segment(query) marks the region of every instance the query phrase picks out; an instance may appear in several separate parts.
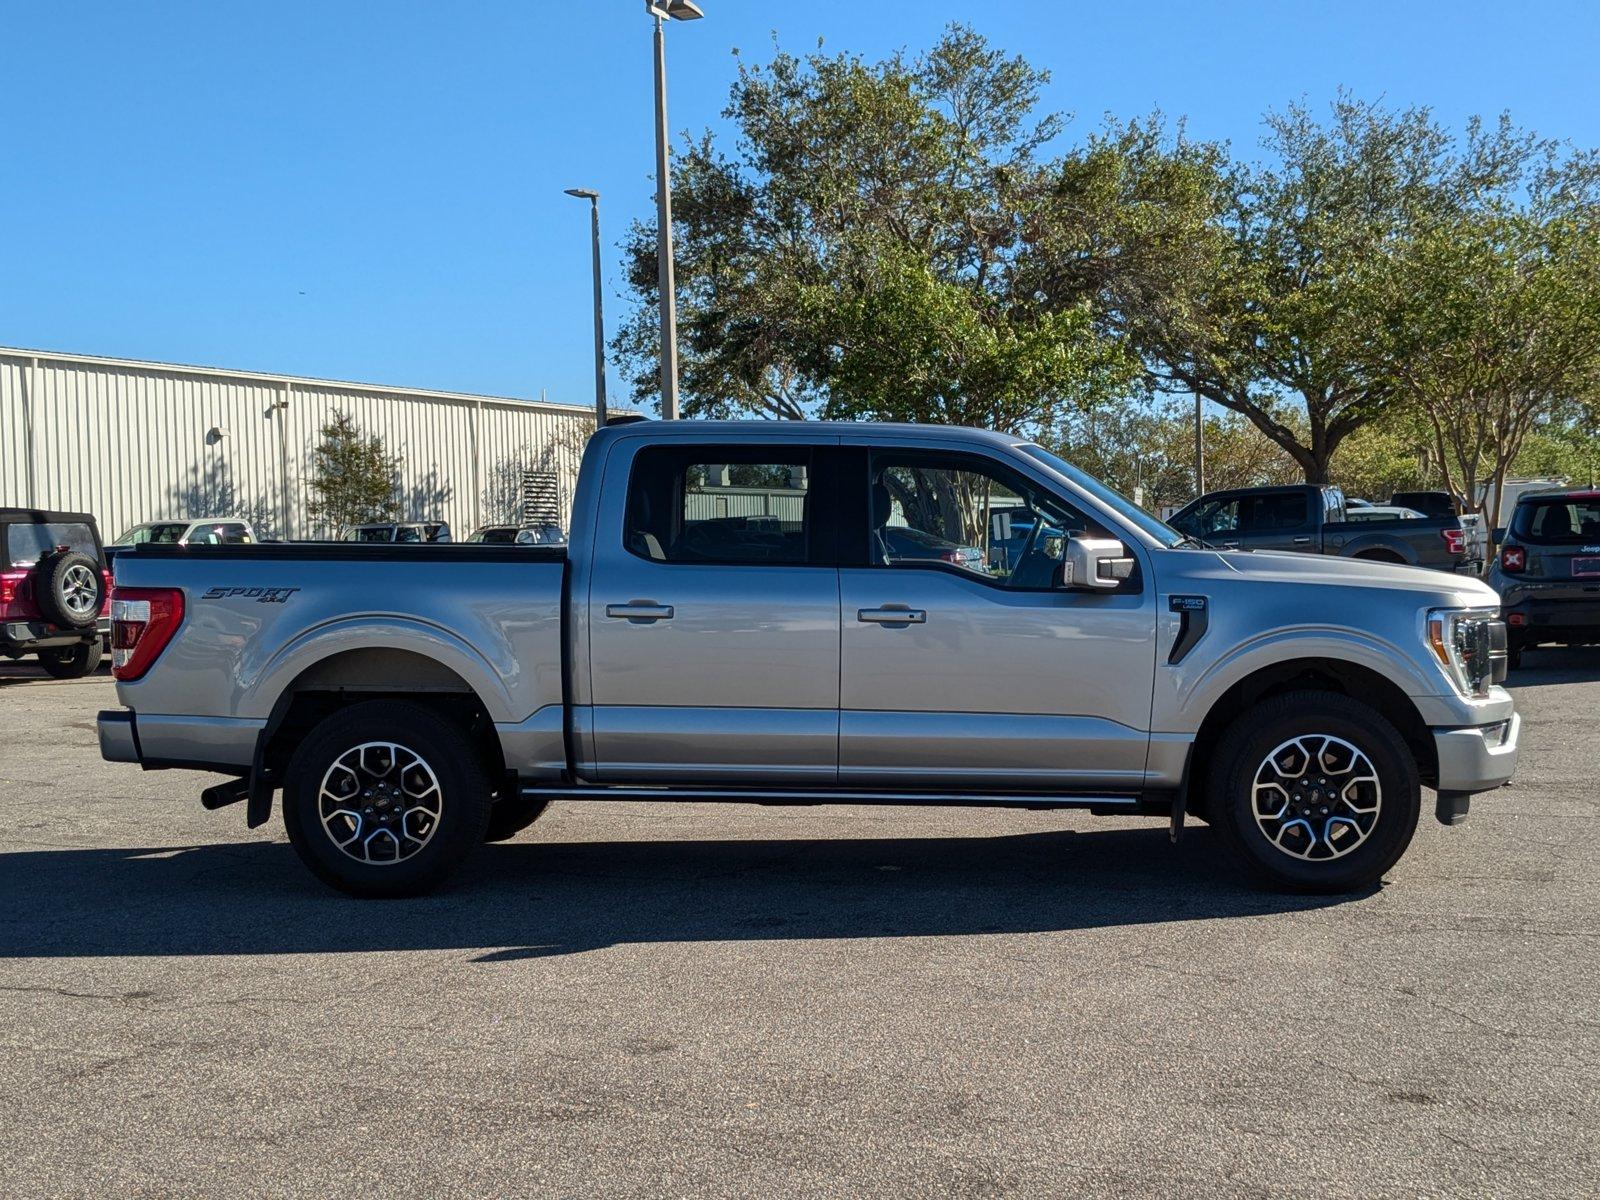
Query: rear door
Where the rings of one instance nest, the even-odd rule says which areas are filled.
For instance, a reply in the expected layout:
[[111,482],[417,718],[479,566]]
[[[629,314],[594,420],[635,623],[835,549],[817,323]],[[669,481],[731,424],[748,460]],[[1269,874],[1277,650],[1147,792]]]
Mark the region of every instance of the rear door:
[[1248,494],[1241,499],[1239,521],[1239,544],[1244,548],[1260,550],[1291,550],[1306,551],[1314,549],[1317,521],[1311,509],[1312,493],[1306,490],[1272,491]]
[[830,784],[837,778],[840,601],[832,535],[833,443],[653,442],[629,439],[617,442],[606,463],[587,597],[589,691],[573,709],[581,774],[605,782],[657,782]]
[[[1155,595],[1146,569],[1118,593],[1069,592],[1058,586],[1064,539],[1074,533],[1105,533],[1073,504],[1018,466],[981,454],[910,443],[901,448],[861,448],[840,511],[841,599],[840,780],[861,786],[1121,792],[1140,788],[1146,767],[1155,646]],[[918,545],[953,545],[968,553],[927,552]],[[917,529],[926,539],[896,536],[903,529]]]

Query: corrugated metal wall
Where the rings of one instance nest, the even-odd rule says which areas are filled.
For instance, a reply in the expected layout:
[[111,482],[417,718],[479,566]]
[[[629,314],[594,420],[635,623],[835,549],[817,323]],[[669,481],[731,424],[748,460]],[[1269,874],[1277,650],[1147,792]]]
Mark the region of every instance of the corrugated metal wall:
[[313,526],[307,515],[313,458],[323,424],[343,410],[401,458],[400,500],[407,519],[447,519],[460,539],[478,524],[515,519],[524,469],[557,472],[565,524],[582,447],[593,427],[593,409],[571,406],[0,348],[0,504],[92,511],[109,539],[135,523],[154,519],[224,515],[249,517],[267,537],[331,537],[336,531]]

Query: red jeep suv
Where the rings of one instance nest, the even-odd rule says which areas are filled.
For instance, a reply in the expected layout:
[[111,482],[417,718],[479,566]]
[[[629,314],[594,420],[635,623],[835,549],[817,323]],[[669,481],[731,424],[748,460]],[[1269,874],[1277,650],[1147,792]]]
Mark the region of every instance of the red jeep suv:
[[0,507],[0,656],[14,659],[36,653],[45,671],[56,678],[77,678],[97,668],[109,628],[110,577],[95,519],[89,514]]

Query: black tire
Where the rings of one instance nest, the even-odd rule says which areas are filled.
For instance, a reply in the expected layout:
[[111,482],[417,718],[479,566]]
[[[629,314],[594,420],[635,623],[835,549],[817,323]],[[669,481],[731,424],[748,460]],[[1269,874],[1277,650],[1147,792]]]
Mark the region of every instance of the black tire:
[[[396,897],[420,894],[439,886],[482,842],[490,811],[490,787],[480,757],[457,726],[426,709],[406,702],[376,701],[355,705],[332,714],[315,727],[292,756],[284,781],[284,820],[289,839],[303,862],[319,879],[337,889],[360,897]],[[432,786],[421,801],[407,791],[395,798],[395,786],[412,787],[405,777],[417,763],[432,776]],[[357,789],[341,800],[323,793],[323,783],[349,778]],[[332,831],[351,832],[352,852],[341,848]],[[363,746],[396,748],[392,757],[376,749],[361,752]],[[386,802],[392,805],[385,814],[374,810]],[[402,758],[398,752],[409,752],[417,762]],[[388,756],[388,771],[376,771]],[[427,797],[434,797],[433,812],[428,811]],[[386,783],[391,792],[374,796]]]
[[[1420,785],[1414,757],[1395,727],[1372,707],[1339,693],[1305,690],[1268,698],[1243,714],[1224,732],[1214,755],[1208,783],[1211,822],[1223,842],[1251,874],[1281,889],[1305,893],[1337,894],[1369,889],[1401,858],[1413,837],[1420,814]],[[1333,798],[1343,792],[1338,770],[1330,770],[1336,792],[1318,792],[1317,775],[1288,786],[1295,788],[1294,809],[1289,792],[1282,790],[1286,820],[1256,813],[1258,772],[1266,772],[1261,808],[1277,804],[1272,785],[1282,775],[1271,767],[1270,757],[1283,750],[1282,762],[1293,762],[1297,751],[1284,749],[1299,737],[1338,767],[1345,759],[1340,743],[1366,756],[1377,791],[1376,813],[1370,820],[1356,808],[1345,808]],[[1364,808],[1370,806],[1374,793],[1362,782],[1351,795]],[[1316,854],[1319,840],[1313,826],[1322,828],[1321,849],[1337,857],[1307,858],[1294,851]],[[1350,849],[1337,849],[1333,841],[1357,837]],[[1343,821],[1328,822],[1328,813],[1345,814]],[[1299,751],[1309,768],[1311,751]],[[1318,735],[1335,740],[1315,744]]]
[[509,840],[535,822],[549,806],[549,800],[521,795],[513,795],[497,800],[492,804],[484,839],[485,843],[496,843]]
[[58,679],[74,679],[83,677],[95,671],[99,666],[102,655],[101,640],[97,637],[90,641],[86,641],[72,647],[40,650],[38,655],[42,668],[51,676]]
[[35,585],[36,601],[40,611],[52,624],[68,629],[86,629],[95,625],[105,600],[104,578],[98,563],[87,555],[72,551],[44,556],[38,564]]

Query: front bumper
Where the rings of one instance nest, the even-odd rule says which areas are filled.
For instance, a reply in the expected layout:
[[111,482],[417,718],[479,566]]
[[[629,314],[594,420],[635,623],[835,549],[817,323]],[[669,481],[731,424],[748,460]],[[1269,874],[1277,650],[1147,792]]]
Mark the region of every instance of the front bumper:
[[1441,794],[1465,795],[1495,789],[1510,780],[1516,769],[1520,728],[1520,715],[1513,710],[1506,719],[1489,724],[1433,730],[1438,763],[1437,791]]

